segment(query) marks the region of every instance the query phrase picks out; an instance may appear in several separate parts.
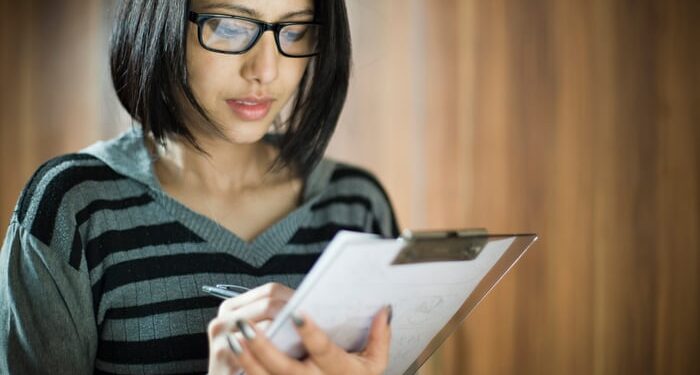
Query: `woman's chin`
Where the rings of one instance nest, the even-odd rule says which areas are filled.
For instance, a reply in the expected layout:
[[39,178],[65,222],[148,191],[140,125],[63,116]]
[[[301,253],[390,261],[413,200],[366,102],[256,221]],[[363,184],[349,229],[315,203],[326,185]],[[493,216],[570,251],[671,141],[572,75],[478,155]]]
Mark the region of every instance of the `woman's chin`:
[[230,142],[237,144],[251,144],[259,142],[263,139],[267,132],[268,127],[264,127],[264,130],[262,127],[259,129],[247,129],[232,131],[233,130],[224,131],[224,133]]

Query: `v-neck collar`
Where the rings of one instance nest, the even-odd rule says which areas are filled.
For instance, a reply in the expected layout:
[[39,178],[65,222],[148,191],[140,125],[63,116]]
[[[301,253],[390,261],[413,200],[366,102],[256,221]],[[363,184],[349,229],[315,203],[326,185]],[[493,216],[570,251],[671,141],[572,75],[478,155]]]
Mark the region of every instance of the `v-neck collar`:
[[168,213],[210,244],[214,250],[229,252],[256,267],[262,266],[269,258],[278,253],[280,248],[285,246],[300,227],[307,223],[311,216],[311,207],[318,199],[320,195],[313,197],[298,207],[258,235],[248,243],[236,234],[212,219],[193,210],[162,191],[156,192],[156,199]]
[[191,209],[166,193],[162,188],[154,172],[153,164],[155,159],[146,148],[142,131],[138,126],[112,140],[99,142],[81,151],[97,157],[117,172],[146,186],[153,197],[173,218],[207,241],[214,250],[227,252],[257,267],[261,266],[287,244],[297,230],[311,219],[311,206],[318,201],[327,185],[336,163],[328,159],[323,159],[305,179],[301,204],[291,212],[248,242],[212,219]]

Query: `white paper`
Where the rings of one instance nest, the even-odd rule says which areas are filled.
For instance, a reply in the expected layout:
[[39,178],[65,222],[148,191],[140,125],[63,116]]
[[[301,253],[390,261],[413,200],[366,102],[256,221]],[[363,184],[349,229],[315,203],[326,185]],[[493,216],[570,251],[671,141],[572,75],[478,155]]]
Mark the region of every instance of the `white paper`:
[[489,242],[476,259],[468,261],[456,261],[398,265],[390,265],[404,244],[403,240],[381,239],[371,235],[349,232],[342,232],[334,239],[302,283],[293,297],[281,312],[267,331],[268,335],[278,348],[294,356],[303,355],[303,348],[289,318],[292,312],[302,312],[308,315],[340,346],[349,351],[361,351],[364,347],[372,318],[388,303],[393,307],[392,334],[389,365],[386,374],[403,374],[433,338],[457,311],[483,278],[513,242],[514,237]]

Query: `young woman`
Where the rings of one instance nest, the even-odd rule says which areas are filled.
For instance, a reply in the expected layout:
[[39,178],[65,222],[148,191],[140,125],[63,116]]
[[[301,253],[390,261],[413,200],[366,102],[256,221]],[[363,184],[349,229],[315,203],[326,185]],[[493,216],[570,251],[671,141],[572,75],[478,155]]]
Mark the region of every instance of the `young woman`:
[[[347,94],[350,62],[350,37],[343,0],[203,0],[183,1],[121,1],[111,48],[112,77],[119,99],[138,124],[118,138],[47,162],[36,171],[19,198],[0,256],[0,374],[98,374],[191,373],[230,374],[242,370],[248,374],[311,373],[381,374],[388,360],[391,308],[378,309],[365,351],[349,354],[336,346],[303,314],[294,319],[309,355],[300,361],[277,351],[260,332],[284,305],[335,233],[344,228],[390,236],[398,235],[390,202],[378,181],[364,170],[322,158]],[[253,290],[223,302],[201,293],[202,285],[233,284]]]

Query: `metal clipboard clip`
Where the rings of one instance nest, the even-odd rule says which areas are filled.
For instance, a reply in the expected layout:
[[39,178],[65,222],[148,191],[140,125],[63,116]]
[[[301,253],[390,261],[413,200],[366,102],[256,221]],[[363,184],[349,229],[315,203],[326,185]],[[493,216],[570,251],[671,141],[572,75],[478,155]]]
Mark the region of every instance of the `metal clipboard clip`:
[[399,238],[405,242],[405,244],[391,264],[396,265],[448,261],[468,261],[476,259],[488,242],[488,232],[484,229],[479,228],[459,231],[437,231],[413,232],[409,230],[405,230]]

